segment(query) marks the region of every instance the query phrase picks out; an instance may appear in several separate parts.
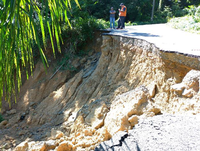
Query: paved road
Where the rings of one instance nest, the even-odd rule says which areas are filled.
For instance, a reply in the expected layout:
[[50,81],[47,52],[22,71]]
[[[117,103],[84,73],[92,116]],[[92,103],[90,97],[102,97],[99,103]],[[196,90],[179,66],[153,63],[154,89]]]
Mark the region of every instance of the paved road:
[[200,57],[200,35],[190,33],[175,29],[172,28],[165,24],[155,24],[151,25],[147,25],[131,26],[127,26],[126,29],[120,30],[111,30],[111,32],[106,34],[111,35],[118,35],[126,37],[130,37],[142,39],[154,44],[159,48],[162,50],[167,51],[174,51],[180,53],[188,54],[193,55]]
[[200,116],[198,115],[191,116],[181,115],[156,115],[158,116],[150,117],[140,121],[133,129],[128,132],[119,132],[114,135],[111,140],[103,142],[96,147],[95,151],[200,151],[200,131],[199,127],[200,121]]

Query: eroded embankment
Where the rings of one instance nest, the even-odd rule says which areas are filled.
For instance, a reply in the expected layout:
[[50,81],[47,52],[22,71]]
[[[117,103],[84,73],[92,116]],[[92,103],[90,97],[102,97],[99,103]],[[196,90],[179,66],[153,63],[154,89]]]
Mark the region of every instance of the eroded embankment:
[[[31,104],[27,104],[27,114],[23,122],[28,125],[23,127],[19,130],[27,130],[22,136],[29,138],[14,149],[18,151],[26,149],[31,150],[35,148],[54,149],[58,151],[65,150],[92,150],[101,142],[110,139],[117,131],[130,129],[137,123],[139,119],[153,116],[159,114],[171,113],[197,114],[200,112],[200,104],[198,104],[200,97],[199,85],[200,77],[200,72],[194,62],[200,63],[197,58],[187,56],[180,54],[163,52],[158,49],[155,45],[139,39],[134,39],[115,36],[103,36],[103,40],[101,48],[101,55],[99,59],[94,54],[94,59],[88,68],[82,70],[43,100],[33,108]],[[27,134],[36,127],[40,127],[37,131],[40,136],[37,143],[32,140],[37,135],[31,134]],[[11,126],[10,129],[15,129],[16,127]],[[183,58],[187,61],[180,62]],[[34,100],[29,101],[34,103]]]

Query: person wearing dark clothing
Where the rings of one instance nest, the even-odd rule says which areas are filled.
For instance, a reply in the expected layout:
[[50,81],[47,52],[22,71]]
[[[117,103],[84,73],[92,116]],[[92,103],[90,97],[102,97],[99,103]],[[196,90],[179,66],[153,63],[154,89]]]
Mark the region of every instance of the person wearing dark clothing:
[[120,4],[121,8],[120,10],[119,8],[119,14],[118,27],[117,29],[124,29],[125,27],[125,23],[124,25],[126,14],[127,14],[127,10],[126,6],[122,3]]

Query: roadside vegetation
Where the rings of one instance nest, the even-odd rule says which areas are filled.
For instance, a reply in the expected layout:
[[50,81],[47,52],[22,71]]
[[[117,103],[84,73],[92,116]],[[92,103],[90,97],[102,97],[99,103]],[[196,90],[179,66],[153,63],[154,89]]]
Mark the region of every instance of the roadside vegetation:
[[185,12],[187,12],[187,15],[183,16],[184,17],[173,18],[169,20],[168,24],[174,28],[179,29],[181,30],[190,32],[200,34],[200,5],[197,7],[193,5],[189,6],[189,7],[184,9]]

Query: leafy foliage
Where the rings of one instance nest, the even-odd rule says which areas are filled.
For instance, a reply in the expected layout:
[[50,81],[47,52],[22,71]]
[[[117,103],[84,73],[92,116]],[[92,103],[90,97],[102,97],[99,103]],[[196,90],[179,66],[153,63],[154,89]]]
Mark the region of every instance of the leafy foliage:
[[[113,9],[117,11],[116,15],[116,19],[119,16],[117,15],[120,3],[123,2],[127,8],[127,13],[126,22],[149,22],[149,24],[151,20],[151,16],[152,6],[153,5],[152,1],[146,0],[122,0],[124,1],[118,0],[89,0],[83,0],[79,3],[84,3],[84,6],[82,10],[86,11],[91,15],[97,18],[101,18],[105,20],[109,21],[109,11],[111,7],[115,7]],[[155,12],[154,19],[155,17],[154,23],[165,22],[170,18],[174,16],[179,17],[185,15],[186,11],[182,9],[192,4],[196,5],[200,4],[200,0],[155,0]],[[160,4],[161,8],[159,8],[159,4]]]
[[0,123],[4,120],[1,114],[0,115]]
[[[120,0],[109,0],[111,1],[105,0],[95,0],[91,1],[87,0],[84,0],[85,4],[86,4],[84,8],[89,14],[98,18],[102,18],[108,21],[109,19],[109,11],[111,7],[114,7],[114,10],[116,10],[118,14],[118,9],[121,7],[119,6],[122,1]],[[151,10],[152,2],[148,0],[144,0],[140,1],[136,0],[128,1],[130,0],[125,0],[122,2],[126,5],[128,12],[126,19],[128,21],[132,21],[130,22],[136,21],[140,21],[148,19],[150,20],[150,14]],[[93,6],[91,3],[92,1],[94,4]],[[118,17],[117,15],[116,13],[116,17]],[[89,6],[88,4],[89,2]]]
[[76,7],[75,10],[73,8],[71,16],[73,17],[69,18],[70,23],[70,27],[68,23],[63,23],[61,27],[62,33],[62,39],[66,41],[65,43],[65,47],[67,44],[67,50],[64,56],[65,57],[62,57],[61,61],[58,61],[59,66],[63,64],[61,70],[65,70],[76,71],[76,67],[75,69],[70,63],[67,63],[70,59],[80,57],[82,57],[88,54],[89,52],[89,50],[85,50],[85,46],[92,41],[93,41],[94,38],[94,34],[95,30],[108,28],[109,26],[109,22],[101,19],[96,19],[95,17],[91,16],[89,16],[88,12],[85,12],[80,14],[81,11],[76,10]]
[[[9,102],[12,94],[16,95],[16,91],[20,91],[21,79],[21,72],[22,68],[26,68],[27,77],[28,79],[28,69],[32,70],[34,65],[33,60],[33,52],[32,48],[35,42],[38,47],[39,52],[41,56],[43,63],[48,65],[46,58],[42,49],[42,45],[46,48],[46,37],[48,32],[50,37],[53,50],[55,52],[54,46],[56,45],[59,51],[61,51],[60,42],[62,42],[60,21],[69,22],[68,17],[68,13],[71,7],[71,0],[60,0],[56,1],[52,0],[46,0],[41,2],[37,1],[27,0],[0,0],[0,7],[1,11],[0,16],[0,72],[0,96],[2,99],[3,95],[8,102]],[[42,42],[41,42],[39,37],[38,32],[41,32]],[[79,6],[78,1],[74,0],[78,6]],[[15,82],[17,80],[17,85]],[[15,83],[17,86],[15,88]]]
[[189,14],[183,17],[175,18],[173,18],[171,19],[168,24],[173,27],[177,29],[181,29],[182,30],[191,32],[200,34],[200,6],[196,7],[194,6],[190,6],[190,7],[186,9],[188,13]]
[[68,24],[64,24],[62,28],[62,35],[63,39],[67,39],[69,41],[67,41],[70,45],[71,49],[71,53],[79,53],[78,51],[82,49],[87,43],[93,39],[94,31],[94,30],[99,29],[103,29],[109,27],[109,22],[105,22],[104,20],[93,18],[95,17],[90,17],[87,15],[84,17],[76,17],[70,20],[71,24],[71,29]]

